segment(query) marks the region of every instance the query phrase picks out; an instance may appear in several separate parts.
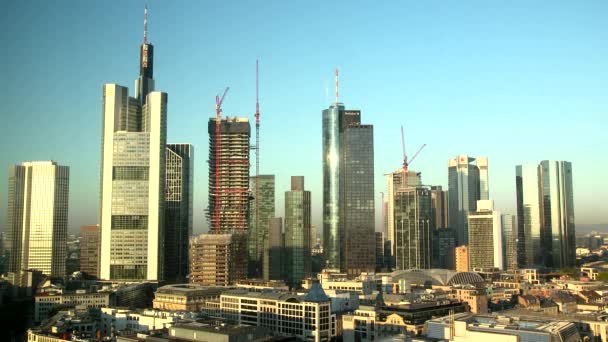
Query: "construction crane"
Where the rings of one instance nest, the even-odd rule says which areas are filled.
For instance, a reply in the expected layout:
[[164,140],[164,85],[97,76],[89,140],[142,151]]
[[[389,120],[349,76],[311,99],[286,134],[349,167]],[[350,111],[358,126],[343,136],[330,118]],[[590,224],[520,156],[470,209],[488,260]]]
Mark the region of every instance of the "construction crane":
[[403,153],[403,181],[404,189],[408,189],[408,176],[407,178],[409,164],[413,162],[414,160],[425,146],[427,145],[425,144],[424,144],[420,147],[409,161],[406,153],[404,135],[404,130],[402,125],[401,128],[402,147]]
[[220,226],[220,187],[219,183],[220,177],[219,178],[220,170],[220,147],[221,141],[220,137],[221,131],[221,112],[222,114],[221,106],[229,89],[227,86],[222,96],[216,95],[216,107],[215,105],[216,113],[215,142],[215,199],[214,216],[215,220],[214,225],[214,230],[216,234],[219,234]]

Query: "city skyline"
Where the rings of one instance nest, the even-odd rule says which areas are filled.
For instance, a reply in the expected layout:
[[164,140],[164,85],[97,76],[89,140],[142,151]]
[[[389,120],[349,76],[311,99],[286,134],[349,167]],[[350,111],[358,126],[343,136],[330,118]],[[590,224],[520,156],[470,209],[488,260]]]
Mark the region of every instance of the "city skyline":
[[[557,20],[567,13],[556,10],[540,13],[541,4],[530,13],[555,19],[553,36],[531,18],[519,19],[546,44],[545,49],[532,46],[533,38],[524,39],[521,47],[507,39],[505,51],[515,62],[490,51],[469,46],[476,42],[489,49],[493,46],[469,26],[470,36],[446,23],[439,29],[425,26],[431,39],[426,43],[410,35],[403,43],[422,53],[405,59],[398,68],[377,69],[384,61],[372,52],[354,50],[366,56],[329,55],[321,60],[317,54],[311,62],[302,57],[278,56],[262,41],[276,38],[271,33],[284,18],[254,31],[260,46],[244,53],[247,44],[239,45],[240,57],[222,58],[195,48],[212,34],[221,34],[216,27],[195,40],[186,27],[193,21],[170,22],[173,10],[160,3],[150,3],[149,38],[157,48],[155,54],[159,87],[173,96],[168,115],[168,142],[190,142],[200,151],[208,151],[205,122],[213,116],[213,97],[227,85],[232,88],[224,104],[224,115],[252,117],[255,110],[255,58],[260,56],[261,142],[261,174],[276,174],[276,193],[289,190],[289,174],[303,174],[312,193],[312,224],[322,227],[321,111],[333,101],[333,67],[340,67],[340,100],[366,113],[366,123],[374,125],[376,231],[382,230],[380,191],[387,191],[384,174],[399,167],[402,159],[398,125],[405,125],[407,150],[411,154],[422,142],[428,145],[410,168],[425,175],[425,184],[448,186],[446,159],[462,154],[487,156],[491,161],[490,194],[500,212],[515,214],[515,166],[541,160],[566,160],[572,162],[576,223],[608,223],[608,214],[601,212],[601,203],[608,199],[608,185],[596,175],[602,143],[597,143],[608,106],[602,95],[602,82],[608,78],[608,63],[601,61],[608,51],[592,38],[606,32],[589,25],[577,29],[586,30],[591,47],[569,40],[566,45],[588,59],[563,51],[556,56],[550,54],[560,47],[560,39],[575,39],[576,20],[601,20],[593,13],[571,4],[570,23],[563,28]],[[99,94],[103,83],[132,84],[141,36],[143,3],[128,3],[122,11],[107,5],[98,5],[98,12],[77,4],[55,19],[55,7],[41,3],[41,8],[14,8],[13,17],[1,21],[10,27],[22,20],[36,19],[40,10],[49,26],[56,20],[67,20],[67,24],[56,32],[40,32],[37,19],[25,31],[5,30],[18,36],[7,40],[12,54],[0,69],[15,86],[0,92],[3,115],[12,124],[3,126],[0,137],[3,148],[0,182],[0,197],[7,198],[7,166],[29,160],[54,160],[71,168],[69,231],[75,233],[80,226],[99,223],[99,184],[101,128]],[[196,159],[194,169],[194,233],[206,232],[208,224],[204,216],[208,195],[206,158]],[[101,39],[93,57],[88,48],[68,55],[75,63],[59,59],[66,40],[85,38],[69,31],[85,27],[99,33],[125,31],[117,40]],[[40,65],[30,56],[23,56],[24,51],[32,51],[28,37],[40,36],[39,47],[49,53],[45,81],[33,78]],[[408,9],[421,16],[397,31],[404,34],[431,14],[450,17],[440,9],[438,13],[411,3],[395,12],[409,16]],[[285,44],[293,55],[307,52],[306,48],[325,42],[319,31],[311,31],[310,41],[303,37],[304,47],[289,44],[287,33],[279,34],[278,44]],[[482,9],[470,14],[502,38],[516,38],[490,22],[501,9]],[[479,59],[470,64],[463,62],[467,51],[456,48],[450,40],[464,34],[464,44]],[[356,37],[344,35],[350,48],[368,42],[369,32]],[[557,133],[576,125],[580,133],[567,140]],[[221,6],[210,11],[226,20],[230,10]],[[91,72],[66,95],[67,80],[76,80]],[[231,27],[215,44],[229,38],[240,41]],[[440,56],[454,62],[446,68],[432,52],[443,51]],[[0,222],[6,223],[6,201],[0,202]],[[234,15],[248,18],[247,10],[262,11],[244,6]],[[361,8],[347,8],[355,18],[364,17]],[[183,47],[169,38],[177,32],[184,39]],[[23,101],[24,86],[37,101]],[[31,122],[39,122],[44,127],[33,135]],[[204,64],[199,71],[185,66],[195,62]],[[300,20],[323,13],[308,10]],[[521,72],[501,83],[510,70]],[[230,46],[222,46],[221,56],[229,56]],[[307,25],[287,32],[303,34]],[[379,21],[380,8],[368,14]],[[84,25],[94,17],[98,27]],[[124,20],[114,20],[117,12],[125,15]],[[64,16],[83,15],[80,19],[69,20]],[[531,51],[530,60],[517,59]],[[275,208],[284,208],[280,196]],[[437,101],[451,104],[443,109]],[[482,19],[483,11],[494,15]],[[463,137],[458,132],[476,132]],[[242,29],[246,22],[236,25],[236,30]],[[517,27],[521,39],[525,30]],[[283,110],[288,103],[293,112]],[[527,74],[538,71],[537,78]],[[275,216],[285,216],[279,209]],[[57,62],[68,63],[55,68]],[[432,41],[439,37],[443,44]],[[103,24],[116,23],[115,28]],[[512,105],[520,99],[524,104]],[[540,140],[538,132],[546,133]]]

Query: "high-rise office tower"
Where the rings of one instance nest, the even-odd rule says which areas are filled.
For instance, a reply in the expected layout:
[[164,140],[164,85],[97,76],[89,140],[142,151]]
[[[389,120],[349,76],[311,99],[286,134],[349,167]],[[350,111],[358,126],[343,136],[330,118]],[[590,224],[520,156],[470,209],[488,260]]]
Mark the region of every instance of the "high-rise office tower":
[[[220,120],[220,130],[219,145],[216,147],[216,118],[210,118],[208,123],[209,143],[209,206],[207,214],[210,224],[210,231],[214,233],[217,226],[220,233],[242,232],[247,233],[249,226],[249,174],[250,124],[248,118],[226,117]],[[219,172],[216,179],[216,168]]]
[[165,171],[167,93],[154,91],[153,72],[153,46],[148,43],[146,33],[141,47],[140,66],[140,74],[136,84],[135,97],[129,97],[127,88],[114,84],[104,84],[103,89],[103,111],[101,179],[101,216],[100,220],[101,236],[100,279],[132,281],[137,280],[161,280],[163,276],[164,249]]
[[555,268],[569,267],[575,265],[575,232],[572,179],[572,166],[570,162],[562,161],[549,161],[545,160],[538,165],[516,165],[517,210],[518,228],[518,265],[523,266],[543,266]]
[[469,264],[468,247],[464,245],[455,248],[455,270],[458,272],[468,272],[469,270]]
[[258,198],[256,198],[256,176],[250,177],[250,182],[249,187],[252,192],[253,199],[250,203],[249,225],[248,244],[248,261],[249,265],[248,272],[249,277],[254,278],[259,278],[263,277],[264,263],[263,259],[265,247],[269,238],[269,222],[275,215],[275,175],[259,175],[259,182],[257,189]]
[[448,200],[448,213],[449,227],[455,229],[457,244],[462,245],[468,244],[468,236],[467,217],[468,213],[476,210],[477,200],[489,199],[488,164],[488,159],[485,157],[472,158],[466,155],[461,155],[448,161],[448,179],[449,183]]
[[394,213],[395,235],[395,266],[397,270],[418,269],[426,269],[431,268],[432,246],[432,233],[430,225],[431,207],[431,198],[430,189],[420,186],[419,187],[400,190],[395,193]]
[[9,257],[9,272],[18,272],[22,270],[34,269],[50,276],[61,277],[65,276],[67,245],[68,195],[69,191],[69,167],[59,165],[51,160],[43,162],[25,162],[20,165],[9,166],[7,221],[6,227]]
[[502,231],[500,213],[494,209],[493,200],[479,200],[476,205],[477,211],[469,213],[468,218],[469,240],[468,250],[469,260],[469,266],[471,269],[480,268],[496,268],[503,269],[502,235]]
[[357,110],[346,110],[343,104],[337,101],[327,109],[323,110],[323,240],[326,263],[325,268],[338,269],[351,275],[358,274],[363,271],[373,272],[375,268],[374,237],[375,228],[374,209],[373,126],[361,124],[360,118],[361,112]]
[[503,254],[504,270],[513,271],[517,269],[517,233],[518,235],[516,216],[509,214],[504,214],[501,216],[502,230],[502,238]]
[[193,221],[192,207],[193,203],[193,159],[194,149],[192,144],[168,144],[166,148],[166,164],[165,203],[165,257],[164,261],[165,275],[164,280],[183,282],[189,272],[188,254],[189,240],[192,235]]
[[[391,243],[391,258],[394,258],[395,254],[395,222],[394,213],[395,193],[398,191],[403,191],[405,188],[405,183],[403,182],[404,176],[403,168],[400,168],[390,173],[384,175],[387,176],[387,198],[388,196],[387,205],[387,211],[386,224],[387,226],[386,237]],[[408,170],[407,177],[408,183],[408,187],[413,187],[414,188],[422,185],[421,172],[417,172],[412,170]]]
[[300,287],[302,280],[310,275],[311,269],[311,253],[310,238],[311,216],[311,192],[304,190],[304,176],[291,176],[291,191],[285,191],[285,270],[287,281],[290,287],[296,288]]
[[431,225],[432,229],[445,228],[449,227],[448,222],[448,200],[447,191],[442,190],[442,186],[431,186]]
[[100,247],[101,234],[99,225],[93,225],[89,226],[82,226],[80,229],[80,271],[91,277],[99,278],[99,269]]
[[439,228],[434,230],[433,231],[433,261],[432,259],[433,268],[454,269],[455,267],[454,255],[456,246],[455,231],[450,228]]
[[269,218],[269,225],[268,238],[266,242],[265,254],[263,259],[264,265],[264,270],[263,274],[265,280],[282,280],[283,276],[282,272],[283,266],[283,254],[284,246],[283,242],[282,223],[283,221],[281,217]]
[[190,274],[190,282],[206,286],[221,286],[234,285],[237,281],[246,278],[247,266],[245,262],[247,254],[246,237],[244,233],[240,232],[236,232],[231,234],[202,234],[191,238],[189,250]]
[[383,233],[381,232],[375,232],[375,243],[376,265],[376,271],[379,272],[384,268],[384,240]]

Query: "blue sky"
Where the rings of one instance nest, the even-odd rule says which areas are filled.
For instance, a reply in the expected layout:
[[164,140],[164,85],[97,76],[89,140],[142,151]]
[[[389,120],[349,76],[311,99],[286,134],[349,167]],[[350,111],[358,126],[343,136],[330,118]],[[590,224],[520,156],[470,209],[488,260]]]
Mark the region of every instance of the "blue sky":
[[[290,175],[305,175],[305,186],[312,191],[314,224],[320,225],[322,195],[321,112],[333,99],[333,69],[340,68],[340,99],[349,108],[362,109],[362,122],[374,125],[377,225],[380,221],[380,193],[387,186],[383,174],[399,167],[402,162],[400,125],[405,125],[407,146],[411,155],[423,142],[428,145],[410,167],[422,172],[424,183],[447,186],[447,160],[459,154],[489,156],[490,192],[500,210],[515,214],[515,165],[548,159],[567,160],[573,163],[576,223],[608,223],[608,182],[605,177],[608,118],[608,1],[408,1],[382,2],[360,1],[239,1],[149,1],[149,39],[155,46],[155,76],[157,89],[168,92],[168,142],[187,142],[195,145],[195,233],[208,229],[202,212],[207,204],[207,119],[214,114],[214,96],[228,86],[232,87],[224,103],[224,114],[253,117],[255,109],[255,59],[260,58],[261,138],[261,173],[277,176],[277,216],[283,215],[283,192],[289,189]],[[142,38],[144,1],[87,2],[83,1],[8,1],[0,2],[0,76],[0,114],[5,124],[0,127],[0,225],[6,221],[7,166],[26,160],[54,160],[71,167],[69,229],[98,222],[102,83],[117,83],[132,88],[138,72],[138,51]]]

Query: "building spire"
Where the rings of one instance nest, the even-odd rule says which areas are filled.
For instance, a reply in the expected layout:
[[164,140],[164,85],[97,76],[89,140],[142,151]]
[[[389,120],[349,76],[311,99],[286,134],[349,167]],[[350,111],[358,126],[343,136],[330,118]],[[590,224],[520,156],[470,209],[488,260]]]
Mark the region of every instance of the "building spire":
[[337,67],[336,66],[335,73],[335,89],[336,105],[339,101],[339,81],[338,76],[339,78],[339,72]]
[[146,44],[147,44],[147,19],[148,15],[147,4],[145,5],[144,14],[144,33],[143,38],[144,36],[143,43]]

